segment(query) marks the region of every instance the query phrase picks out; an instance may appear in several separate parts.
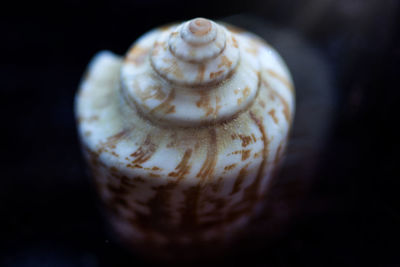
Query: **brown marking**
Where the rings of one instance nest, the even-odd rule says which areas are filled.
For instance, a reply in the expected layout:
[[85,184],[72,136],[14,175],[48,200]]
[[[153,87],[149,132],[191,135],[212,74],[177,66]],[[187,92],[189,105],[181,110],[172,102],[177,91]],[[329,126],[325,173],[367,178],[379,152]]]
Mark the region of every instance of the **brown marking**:
[[256,56],[258,55],[258,46],[254,46],[256,47],[250,47],[245,49],[246,51]]
[[242,91],[242,97],[238,99],[237,100],[237,104],[240,105],[243,101],[244,100],[249,96],[250,92],[250,88],[246,86]]
[[157,40],[154,44],[152,51],[152,55],[154,56],[158,55],[158,52],[159,54],[161,47],[164,50],[166,50],[166,43],[164,42],[157,42]]
[[282,83],[288,88],[289,88],[291,92],[294,92],[294,88],[292,83],[284,77],[279,74],[276,72],[270,69],[267,70],[268,74],[269,74],[273,77],[277,79]]
[[147,58],[150,48],[144,48],[136,45],[130,50],[125,60],[125,61],[134,63],[135,65],[139,65],[143,63]]
[[200,64],[198,68],[198,72],[196,77],[196,81],[199,82],[203,81],[206,68],[206,65],[204,64]]
[[261,154],[261,152],[258,152],[254,154],[254,158],[258,158]]
[[199,97],[201,98],[196,102],[196,106],[203,109],[205,113],[205,116],[207,116],[211,115],[214,111],[214,110],[210,103],[210,96],[207,94],[203,94]]
[[286,120],[289,122],[291,121],[290,115],[290,111],[288,102],[278,93],[270,87],[269,83],[265,80],[263,78],[262,82],[264,85],[266,87],[270,89],[270,96],[273,101],[275,98],[276,97],[280,100],[283,106],[283,112]]
[[219,71],[215,72],[210,72],[209,76],[211,80],[212,79],[213,79],[219,76],[225,72],[222,70]]
[[175,106],[170,106],[168,110],[165,111],[165,114],[169,114],[177,112],[176,111]]
[[150,213],[146,214],[138,211],[136,211],[136,218],[131,221],[131,223],[138,227],[147,230],[144,232],[151,231],[158,231],[163,232],[167,231],[170,224],[169,222],[171,218],[171,209],[170,204],[171,194],[176,186],[176,183],[170,182],[165,185],[157,186],[152,188],[155,190],[156,194],[144,204],[149,209]]
[[214,171],[217,161],[218,154],[217,151],[217,141],[216,130],[217,129],[213,128],[209,130],[210,138],[210,142],[208,145],[206,158],[200,170],[196,176],[197,177],[203,180],[204,180],[209,177],[211,177]]
[[264,101],[260,99],[259,102],[260,106],[263,108],[265,108],[265,104],[266,105]]
[[145,162],[150,159],[155,152],[156,151],[156,147],[154,143],[151,142],[151,138],[148,134],[143,144],[134,152],[129,156],[136,158],[132,161],[132,164],[141,164]]
[[239,135],[239,137],[242,141],[242,147],[246,147],[247,146],[251,143],[252,143],[252,137],[250,136]]
[[258,141],[257,140],[253,132],[251,135],[254,142]]
[[238,94],[240,90],[239,89],[235,89],[234,92],[236,94]]
[[184,75],[182,71],[177,64],[173,64],[170,68],[170,71],[168,72],[172,72],[176,78],[177,77],[179,79],[183,79],[184,77]]
[[234,36],[232,36],[233,47],[234,46],[236,48],[238,48],[238,43]]
[[153,98],[159,100],[161,100],[165,98],[166,97],[165,93],[161,90],[161,86],[151,86],[147,87],[144,91],[139,90],[136,83],[135,84],[135,88],[137,88],[135,91],[136,95],[138,95],[141,100],[144,101],[149,100],[147,99]]
[[277,165],[278,165],[283,154],[282,152],[284,145],[283,143],[280,143],[278,147],[274,161],[274,164]]
[[247,174],[247,170],[246,170],[249,164],[248,162],[241,170],[236,178],[232,191],[230,194],[231,195],[232,195],[240,191],[241,187],[242,184],[245,179],[245,178]]
[[220,68],[224,66],[227,66],[225,67],[230,68],[232,64],[232,62],[224,55],[222,55],[221,58],[221,62],[218,66],[218,68]]
[[175,111],[175,106],[171,104],[175,97],[175,89],[173,88],[169,94],[165,101],[164,101],[156,107],[151,110],[151,113],[158,112],[162,112],[166,114],[170,113]]
[[217,115],[218,115],[219,111],[222,106],[220,104],[221,98],[218,96],[216,96],[216,105],[214,114]]
[[224,169],[225,171],[233,169],[237,164],[235,163],[236,164],[232,164],[224,167]]
[[275,113],[275,109],[273,109],[268,112],[268,113],[273,119],[276,124],[278,124],[278,120]]
[[154,166],[154,168],[153,166],[151,170],[156,171],[161,171],[162,169],[158,167]]
[[289,122],[291,121],[290,116],[289,106],[287,101],[279,94],[277,92],[273,91],[273,93],[271,94],[273,94],[277,97],[278,97],[281,102],[283,106],[283,113],[285,117],[285,119]]
[[131,165],[133,164],[127,164],[126,167],[131,168],[143,168],[141,165],[137,164]]
[[244,97],[248,97],[250,93],[250,88],[249,87],[245,87],[245,88],[242,92],[242,93]]
[[189,173],[191,166],[188,164],[191,157],[192,151],[192,149],[187,149],[184,154],[182,158],[180,163],[175,167],[176,172],[171,172],[167,175],[169,176],[179,178],[176,180],[180,180],[188,173]]
[[99,149],[99,153],[106,150],[108,148],[113,149],[115,148],[117,143],[128,136],[132,129],[125,129],[120,132],[111,136],[106,139],[106,142],[102,143],[101,144],[101,148]]
[[251,150],[243,150],[242,153],[242,161],[244,161],[250,157],[250,154]]
[[203,36],[207,34],[212,28],[212,26],[211,22],[205,19],[199,18],[189,23],[189,28],[190,32],[194,34],[196,36]]
[[259,120],[251,110],[249,113],[252,120],[255,122],[259,129],[262,135],[262,139],[264,144],[263,151],[262,155],[263,157],[257,176],[254,182],[247,189],[246,187],[244,199],[246,199],[250,200],[255,199],[255,202],[258,198],[258,193],[257,195],[259,184],[260,184],[264,174],[264,169],[267,162],[267,158],[269,146],[269,142],[262,122],[260,118]]
[[111,154],[114,156],[118,158],[119,156],[119,154],[115,153],[117,152],[111,151]]
[[180,33],[176,32],[172,32],[171,35],[171,36],[175,36],[174,37],[178,35]]
[[259,120],[251,110],[250,113],[250,118],[256,123],[260,130],[264,144],[263,153],[263,158],[259,168],[258,173],[254,181],[248,187],[244,189],[243,194],[242,200],[226,214],[225,219],[226,223],[234,221],[244,216],[248,216],[254,209],[255,205],[260,199],[258,192],[263,175],[268,153],[268,142],[266,134],[262,123],[260,119]]

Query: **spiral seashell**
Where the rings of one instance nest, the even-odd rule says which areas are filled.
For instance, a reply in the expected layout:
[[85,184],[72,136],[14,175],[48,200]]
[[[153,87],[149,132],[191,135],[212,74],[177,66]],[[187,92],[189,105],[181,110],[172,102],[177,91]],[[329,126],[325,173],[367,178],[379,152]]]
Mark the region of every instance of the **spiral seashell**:
[[97,185],[100,196],[109,211],[111,220],[120,237],[130,244],[156,246],[166,253],[171,245],[188,246],[202,242],[211,242],[229,239],[235,231],[244,227],[267,191],[273,175],[283,156],[294,114],[294,90],[289,72],[277,52],[263,41],[254,35],[244,31],[239,31],[203,18],[197,18],[187,22],[153,30],[139,38],[128,51],[123,59],[108,52],[101,52],[91,62],[76,98],[76,110],[79,132],[85,154]]

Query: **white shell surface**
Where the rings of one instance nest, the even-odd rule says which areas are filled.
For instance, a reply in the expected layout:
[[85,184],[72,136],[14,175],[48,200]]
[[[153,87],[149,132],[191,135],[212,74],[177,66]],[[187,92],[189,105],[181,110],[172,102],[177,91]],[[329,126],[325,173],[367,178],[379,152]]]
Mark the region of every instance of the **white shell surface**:
[[[185,84],[159,75],[152,64],[152,53],[161,45],[157,42],[186,25],[172,26],[166,29],[156,29],[140,38],[128,52],[124,59],[109,52],[101,52],[93,59],[83,80],[76,98],[76,113],[79,124],[79,132],[83,146],[103,200],[111,211],[116,228],[126,240],[165,244],[171,242],[184,243],[199,239],[204,241],[224,238],[247,221],[257,203],[266,191],[274,170],[279,163],[285,147],[294,112],[294,91],[289,72],[276,51],[256,37],[246,32],[232,32],[221,26],[214,26],[216,36],[221,28],[225,33],[226,47],[232,46],[238,53],[237,63],[229,66],[231,74],[214,84],[199,85],[191,86],[191,71],[198,73],[198,68],[181,68],[182,73],[189,78]],[[203,72],[209,77],[215,62]],[[199,62],[191,63],[198,67]]]

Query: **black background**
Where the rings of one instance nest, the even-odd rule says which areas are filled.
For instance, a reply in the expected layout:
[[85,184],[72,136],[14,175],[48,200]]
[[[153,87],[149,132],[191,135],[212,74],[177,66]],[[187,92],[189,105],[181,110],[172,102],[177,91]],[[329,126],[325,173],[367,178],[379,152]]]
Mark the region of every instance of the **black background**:
[[400,95],[398,76],[400,71],[399,16],[399,0],[351,0],[331,1],[327,0],[281,1],[188,1],[124,0],[84,2],[71,0],[50,3],[28,2],[14,2],[12,8],[2,8],[1,23],[0,98],[1,102],[0,255],[0,265],[11,266],[133,266],[144,263],[111,240],[97,206],[79,149],[73,112],[73,98],[86,65],[97,51],[107,49],[121,55],[137,37],[154,27],[174,21],[180,21],[199,16],[220,19],[236,14],[243,14],[263,20],[272,25],[297,32],[328,62],[335,87],[336,107],[331,132],[310,190],[294,223],[281,238],[263,247],[263,240],[255,240],[258,245],[223,261],[228,265],[291,266],[295,265],[340,266],[347,265],[400,266],[400,203],[399,199],[400,177],[397,169],[399,145],[397,126]]

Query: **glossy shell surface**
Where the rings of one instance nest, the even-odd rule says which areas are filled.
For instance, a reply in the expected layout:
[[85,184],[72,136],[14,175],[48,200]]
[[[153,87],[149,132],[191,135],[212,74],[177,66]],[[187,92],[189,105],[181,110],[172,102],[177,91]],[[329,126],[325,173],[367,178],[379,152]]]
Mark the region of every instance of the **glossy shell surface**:
[[156,29],[146,34],[136,41],[123,58],[108,52],[101,52],[95,56],[89,66],[76,97],[76,113],[83,150],[90,166],[101,197],[110,212],[114,228],[124,239],[134,243],[144,242],[161,245],[174,243],[185,244],[201,241],[223,240],[246,224],[260,199],[266,193],[273,174],[283,155],[294,113],[294,91],[289,72],[277,52],[262,40],[249,33],[203,19],[197,19],[182,24]]

